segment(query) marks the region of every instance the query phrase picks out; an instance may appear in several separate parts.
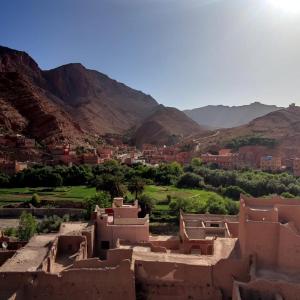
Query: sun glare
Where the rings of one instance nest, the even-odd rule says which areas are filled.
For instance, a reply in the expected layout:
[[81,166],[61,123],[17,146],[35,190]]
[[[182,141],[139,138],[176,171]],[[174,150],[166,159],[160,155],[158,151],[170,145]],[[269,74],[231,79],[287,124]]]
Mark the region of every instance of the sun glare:
[[291,13],[300,13],[300,0],[269,0],[270,3],[277,8],[283,11]]

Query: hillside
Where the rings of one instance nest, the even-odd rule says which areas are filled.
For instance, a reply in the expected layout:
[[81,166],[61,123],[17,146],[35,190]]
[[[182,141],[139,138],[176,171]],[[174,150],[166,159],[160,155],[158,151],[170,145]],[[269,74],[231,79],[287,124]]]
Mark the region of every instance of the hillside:
[[[0,115],[0,128],[2,132],[18,132],[35,138],[40,141],[51,143],[66,140],[74,144],[81,144],[95,135],[103,135],[107,133],[111,133],[123,135],[129,132],[135,133],[133,129],[147,126],[148,118],[162,108],[152,97],[118,82],[99,72],[87,69],[79,63],[64,65],[54,69],[45,71],[41,70],[36,62],[27,53],[0,46],[0,78],[1,82],[0,101],[3,111]],[[163,119],[159,120],[160,132],[160,139],[165,140],[171,135],[182,136],[190,133],[191,127],[196,133],[201,131],[201,127],[178,110],[166,108]],[[147,127],[148,133],[147,139],[155,141],[157,132]],[[141,137],[140,132],[135,137]]]
[[290,107],[273,112],[270,113],[262,117],[257,118],[245,125],[233,128],[217,130],[210,137],[200,138],[194,137],[200,145],[200,150],[204,151],[213,147],[217,146],[217,148],[223,147],[230,141],[237,138],[248,136],[258,136],[270,138],[276,141],[275,153],[282,155],[283,157],[288,156],[292,157],[293,156],[300,155],[300,107],[294,106],[290,106]]
[[210,105],[203,107],[190,110],[185,110],[186,115],[188,116],[196,122],[201,125],[210,128],[230,128],[240,126],[248,123],[257,118],[265,115],[271,112],[281,109],[281,108],[274,105],[267,105],[257,102],[255,102],[248,105],[238,106],[225,106],[221,105],[213,106],[215,105]]
[[152,115],[147,118],[136,130],[133,139],[138,146],[144,143],[147,143],[163,145],[170,145],[178,142],[184,137],[188,137],[198,133],[203,132],[199,127],[199,126],[196,122],[192,121],[180,111],[174,108],[169,107],[159,106]]

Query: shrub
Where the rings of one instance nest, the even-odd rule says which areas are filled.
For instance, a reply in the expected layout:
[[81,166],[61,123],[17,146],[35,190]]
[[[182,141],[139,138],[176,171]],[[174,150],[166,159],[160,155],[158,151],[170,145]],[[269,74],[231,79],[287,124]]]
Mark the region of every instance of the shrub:
[[40,203],[41,202],[40,197],[37,193],[34,193],[32,196],[30,203],[34,206],[37,207]]
[[34,216],[33,217],[30,213],[26,213],[25,211],[23,211],[20,217],[19,221],[18,232],[18,236],[20,240],[25,241],[29,240],[37,231],[37,222]]
[[203,178],[195,173],[187,172],[181,176],[177,182],[176,186],[179,188],[198,188],[202,186],[203,186]]
[[246,192],[241,188],[237,186],[229,186],[223,190],[223,195],[227,197],[235,200],[239,200],[240,198],[240,194],[246,194]]

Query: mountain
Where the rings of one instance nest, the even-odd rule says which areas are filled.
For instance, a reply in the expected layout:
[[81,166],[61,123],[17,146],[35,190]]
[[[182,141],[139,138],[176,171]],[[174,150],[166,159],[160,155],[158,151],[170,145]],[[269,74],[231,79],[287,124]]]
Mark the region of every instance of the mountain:
[[213,106],[215,105],[210,105],[203,107],[190,110],[185,110],[186,115],[188,116],[199,124],[206,127],[215,129],[220,128],[230,128],[240,126],[248,123],[254,119],[262,116],[274,111],[281,109],[281,108],[274,105],[267,105],[257,102],[255,102],[248,105],[238,106],[225,106],[221,105]]
[[[51,70],[41,70],[38,65],[27,53],[0,46],[0,104],[3,109],[0,113],[0,131],[6,131],[22,133],[46,143],[53,143],[67,140],[74,144],[82,143],[94,136],[109,133],[124,135],[130,133],[134,135],[134,139],[138,144],[141,140],[159,142],[151,134],[156,136],[157,132],[147,128],[148,134],[146,140],[140,133],[135,133],[135,129],[139,130],[143,125],[145,129],[147,123],[153,116],[158,115],[155,119],[161,130],[160,140],[166,140],[172,135],[179,137],[190,133],[190,128],[196,133],[201,132],[202,128],[180,111],[174,108],[165,108],[157,103],[152,97],[118,82],[99,72],[87,69],[79,63],[67,64]],[[164,114],[158,114],[159,110],[164,110]],[[156,120],[160,115],[162,120]]]
[[165,107],[161,105],[148,117],[142,123],[135,131],[133,138],[134,142],[139,146],[144,143],[156,144],[165,145],[169,145],[174,144],[178,142],[184,137],[188,137],[198,132],[199,134],[199,125],[195,122],[190,119],[184,114],[180,111],[174,108],[170,107]]
[[248,124],[233,128],[216,130],[215,132],[203,138],[194,136],[194,139],[198,142],[200,146],[199,150],[205,151],[216,146],[219,148],[224,147],[228,142],[238,138],[249,136],[258,136],[273,139],[276,141],[276,145],[274,149],[270,149],[270,153],[279,155],[283,157],[287,157],[300,156],[300,107],[292,105],[290,107],[278,110],[261,117],[255,119],[248,123]]

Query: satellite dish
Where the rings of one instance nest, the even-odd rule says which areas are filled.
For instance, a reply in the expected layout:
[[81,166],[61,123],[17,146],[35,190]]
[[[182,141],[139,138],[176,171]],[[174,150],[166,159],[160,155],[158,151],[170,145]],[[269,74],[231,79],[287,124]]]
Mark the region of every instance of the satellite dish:
[[7,242],[3,241],[2,244],[1,244],[3,249],[7,249],[8,247],[8,246]]

